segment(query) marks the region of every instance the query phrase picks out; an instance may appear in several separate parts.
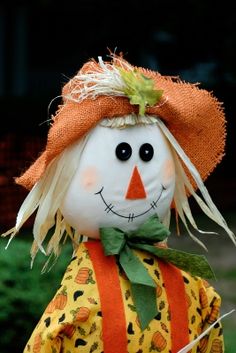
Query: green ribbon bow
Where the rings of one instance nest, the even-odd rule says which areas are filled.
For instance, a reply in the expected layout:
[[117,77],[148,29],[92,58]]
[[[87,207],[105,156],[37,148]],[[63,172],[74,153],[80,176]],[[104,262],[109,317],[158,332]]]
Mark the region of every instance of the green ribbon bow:
[[214,274],[204,255],[192,254],[169,248],[160,249],[152,244],[165,240],[170,234],[170,231],[160,222],[157,215],[153,215],[143,224],[137,230],[125,232],[117,228],[108,227],[100,228],[100,237],[104,250],[105,256],[116,255],[120,264],[131,283],[131,289],[132,295],[139,319],[142,331],[146,328],[151,320],[158,314],[156,302],[156,285],[152,278],[145,267],[140,260],[131,249],[135,249],[144,250],[153,254],[163,260],[171,263],[177,267],[196,276],[207,278],[215,278]]

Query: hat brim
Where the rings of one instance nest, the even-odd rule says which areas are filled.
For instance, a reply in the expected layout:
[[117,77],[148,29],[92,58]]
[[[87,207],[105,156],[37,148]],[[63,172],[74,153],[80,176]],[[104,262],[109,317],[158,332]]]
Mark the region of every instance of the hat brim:
[[[197,169],[204,181],[221,160],[224,154],[226,131],[226,124],[224,112],[221,103],[209,92],[201,88],[197,85],[180,81],[179,79],[163,76],[158,73],[140,68],[136,68],[146,76],[152,78],[155,82],[155,87],[164,91],[164,96],[165,102],[152,107],[147,107],[146,114],[157,116],[163,121]],[[104,118],[112,118],[122,116],[133,113],[138,113],[138,107],[130,104],[129,99],[125,97],[100,96],[95,99],[86,99],[79,103],[66,100],[57,113],[49,130],[47,144],[45,150],[41,155],[21,177],[17,178],[15,182],[30,190],[37,181],[41,178],[50,162],[64,150],[68,146],[86,134]],[[63,90],[68,89],[68,83]]]

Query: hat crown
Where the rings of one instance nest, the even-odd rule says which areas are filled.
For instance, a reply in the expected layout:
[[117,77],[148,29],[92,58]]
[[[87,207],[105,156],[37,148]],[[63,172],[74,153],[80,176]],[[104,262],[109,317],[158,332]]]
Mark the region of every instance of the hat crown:
[[165,124],[198,170],[204,181],[222,159],[224,152],[226,132],[225,125],[225,117],[222,105],[212,94],[194,84],[187,83],[175,78],[163,76],[160,73],[131,65],[121,57],[113,57],[111,62],[104,62],[99,56],[98,61],[90,60],[84,64],[75,76],[62,89],[63,103],[59,108],[54,118],[48,134],[48,139],[46,149],[35,163],[16,181],[20,184],[30,189],[42,176],[50,162],[67,147],[84,136],[103,119],[125,116],[129,114],[138,114],[138,106],[131,104],[125,93],[125,84],[120,73],[120,68],[129,71],[136,71],[153,80],[155,89],[163,90],[164,94],[160,102],[151,107],[145,107],[145,114],[159,117]]

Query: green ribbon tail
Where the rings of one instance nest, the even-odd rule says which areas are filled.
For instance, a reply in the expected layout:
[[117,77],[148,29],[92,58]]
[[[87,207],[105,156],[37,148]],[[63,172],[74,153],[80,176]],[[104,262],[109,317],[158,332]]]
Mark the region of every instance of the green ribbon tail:
[[151,320],[158,314],[158,311],[156,303],[156,288],[155,288],[148,286],[137,284],[135,284],[131,283],[131,288],[132,296],[137,313],[140,324],[140,326],[142,330],[146,329]]
[[120,263],[127,276],[131,283],[131,287],[132,295],[137,312],[138,317],[140,322],[141,329],[144,330],[148,324],[158,313],[156,302],[156,285],[155,283],[144,266],[138,258],[126,244],[120,255]]
[[120,264],[127,276],[131,284],[131,292],[142,331],[147,327],[149,323],[158,313],[156,294],[156,285],[154,281],[143,264],[132,249],[137,249],[146,251],[169,263],[173,264],[180,269],[190,273],[191,275],[209,279],[216,277],[205,256],[193,254],[178,250],[169,248],[164,249],[153,246],[154,243],[162,241],[168,237],[170,233],[168,229],[160,222],[157,215],[153,215],[148,219],[135,231],[131,231],[126,233],[118,228],[106,227],[108,228],[100,228],[100,236],[106,256],[117,255]]
[[139,244],[132,244],[132,248],[141,249],[147,251],[159,257],[159,258],[171,263],[177,267],[185,271],[190,273],[194,276],[197,276],[208,279],[217,279],[212,269],[204,255],[200,255],[192,254],[182,251],[169,248],[163,249],[158,248],[151,245]]

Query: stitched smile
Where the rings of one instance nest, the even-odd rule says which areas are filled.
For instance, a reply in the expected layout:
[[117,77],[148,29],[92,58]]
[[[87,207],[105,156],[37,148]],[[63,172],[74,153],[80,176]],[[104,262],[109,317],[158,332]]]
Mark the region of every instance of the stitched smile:
[[128,220],[128,222],[131,222],[136,218],[144,215],[157,207],[157,204],[161,197],[164,190],[166,190],[166,188],[162,185],[161,184],[162,188],[160,194],[156,200],[151,202],[150,205],[150,207],[145,211],[139,214],[129,213],[129,215],[124,215],[117,213],[114,209],[115,206],[112,203],[108,204],[104,198],[102,193],[104,189],[104,187],[101,188],[100,191],[96,192],[95,195],[100,195],[101,198],[106,207],[104,210],[104,211],[108,213],[111,212],[116,215],[120,217],[124,218]]

